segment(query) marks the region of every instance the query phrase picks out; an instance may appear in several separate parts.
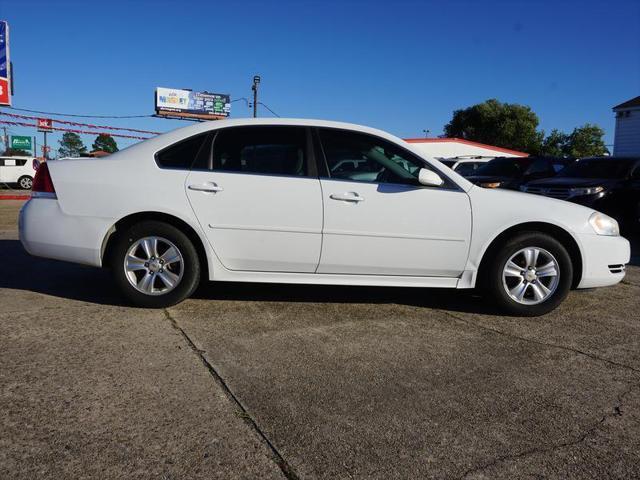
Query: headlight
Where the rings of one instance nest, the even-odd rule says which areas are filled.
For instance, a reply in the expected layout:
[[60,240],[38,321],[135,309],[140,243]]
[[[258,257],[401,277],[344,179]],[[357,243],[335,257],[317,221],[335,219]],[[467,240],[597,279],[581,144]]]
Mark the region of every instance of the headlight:
[[501,183],[502,182],[491,182],[487,183],[480,183],[480,186],[484,188],[496,188],[500,187]]
[[598,235],[619,236],[620,234],[618,222],[614,219],[602,213],[598,212],[594,212],[589,219],[590,224],[594,230]]
[[572,196],[578,196],[596,194],[601,192],[604,191],[604,187],[600,186],[595,187],[576,188],[572,188],[571,187],[570,192]]

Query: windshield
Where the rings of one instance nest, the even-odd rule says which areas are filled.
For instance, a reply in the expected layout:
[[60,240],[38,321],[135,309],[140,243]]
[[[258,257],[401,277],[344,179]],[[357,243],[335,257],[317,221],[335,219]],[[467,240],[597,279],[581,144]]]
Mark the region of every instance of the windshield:
[[458,174],[466,177],[467,176],[475,175],[480,167],[484,165],[484,163],[478,162],[466,162],[458,165],[457,169],[455,170]]
[[506,158],[502,159],[496,159],[489,162],[480,167],[475,171],[474,175],[481,176],[496,176],[517,177],[522,175],[528,164],[521,158]]
[[457,160],[453,160],[443,159],[439,161],[450,168],[453,167],[454,164],[457,163]]
[[623,178],[627,175],[633,160],[629,159],[622,160],[598,158],[600,159],[585,159],[579,160],[561,170],[557,176],[562,177],[587,178],[603,178],[608,179]]

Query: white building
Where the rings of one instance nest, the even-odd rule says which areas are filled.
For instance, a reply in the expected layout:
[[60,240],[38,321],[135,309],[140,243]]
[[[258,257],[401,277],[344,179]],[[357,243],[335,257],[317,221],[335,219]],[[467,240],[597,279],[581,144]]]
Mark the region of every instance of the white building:
[[412,144],[420,150],[427,156],[438,159],[458,157],[525,157],[529,156],[527,153],[489,145],[462,139],[454,138],[414,138],[410,139],[403,139],[407,142]]
[[640,96],[631,99],[612,108],[616,115],[616,121],[614,143],[614,156],[640,156]]

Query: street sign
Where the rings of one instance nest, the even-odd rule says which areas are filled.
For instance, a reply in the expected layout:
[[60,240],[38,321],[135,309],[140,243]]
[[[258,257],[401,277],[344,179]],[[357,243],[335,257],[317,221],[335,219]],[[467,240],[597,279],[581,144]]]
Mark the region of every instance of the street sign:
[[11,149],[31,151],[32,149],[32,136],[11,136]]
[[11,71],[9,53],[9,27],[7,21],[0,21],[0,105],[7,106],[11,106]]
[[196,92],[189,90],[174,89],[170,88],[157,87],[155,98],[155,109],[157,115],[172,117],[212,120],[225,118],[229,116],[231,107],[230,96],[226,94],[220,94],[205,92]]
[[38,118],[37,121],[37,128],[39,132],[49,132],[53,131],[53,122],[51,119],[45,118]]

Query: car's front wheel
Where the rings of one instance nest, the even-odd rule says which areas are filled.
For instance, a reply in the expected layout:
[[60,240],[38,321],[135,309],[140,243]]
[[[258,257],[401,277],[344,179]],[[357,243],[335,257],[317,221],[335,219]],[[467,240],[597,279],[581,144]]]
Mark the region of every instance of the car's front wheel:
[[174,226],[159,221],[144,221],[129,228],[122,232],[118,232],[110,260],[110,264],[115,281],[126,298],[136,306],[151,308],[162,308],[177,304],[192,294],[197,287],[200,277],[200,265],[196,249],[187,236]]
[[512,238],[496,249],[488,264],[484,281],[487,292],[493,299],[499,308],[509,314],[523,316],[538,316],[552,311],[565,299],[570,289],[573,277],[573,270],[570,256],[562,244],[549,235],[533,232],[524,232]]

